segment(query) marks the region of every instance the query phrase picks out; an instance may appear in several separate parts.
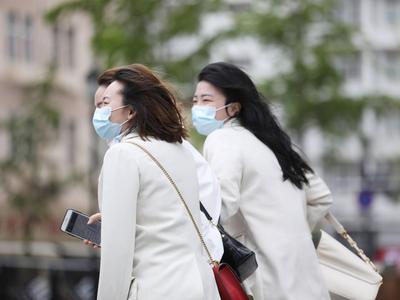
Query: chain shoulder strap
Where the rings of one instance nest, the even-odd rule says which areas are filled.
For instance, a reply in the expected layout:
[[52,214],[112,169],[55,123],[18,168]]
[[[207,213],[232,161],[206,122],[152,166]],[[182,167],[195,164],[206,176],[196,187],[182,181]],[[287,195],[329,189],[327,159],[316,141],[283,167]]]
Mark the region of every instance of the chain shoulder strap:
[[334,217],[332,213],[328,212],[328,213],[325,217],[328,222],[333,226],[337,233],[341,235],[348,243],[353,249],[355,249],[358,254],[363,260],[364,262],[370,266],[377,272],[378,272],[378,270],[371,260],[366,256],[364,252],[351,237],[346,230],[342,224]]
[[190,218],[193,224],[199,238],[203,247],[205,250],[210,261],[210,264],[214,264],[218,263],[217,261],[213,259],[209,250],[200,231],[199,227],[196,222],[190,209],[189,208],[180,191],[172,178],[166,170],[156,158],[144,147],[132,141],[128,140],[124,142],[126,142],[134,145],[139,148],[148,155],[151,160],[155,163],[166,177],[173,187],[182,203]]

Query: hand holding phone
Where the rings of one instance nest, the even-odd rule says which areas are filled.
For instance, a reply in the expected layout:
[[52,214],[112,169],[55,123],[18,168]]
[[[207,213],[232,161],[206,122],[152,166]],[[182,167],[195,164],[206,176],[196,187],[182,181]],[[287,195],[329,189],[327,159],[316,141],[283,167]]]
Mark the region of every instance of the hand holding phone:
[[80,239],[89,241],[96,246],[100,247],[101,239],[101,222],[96,222],[88,225],[89,218],[90,217],[78,211],[72,209],[68,209],[65,214],[63,222],[61,226],[61,231],[62,231],[72,236],[76,237]]
[[[101,214],[100,212],[89,216],[89,219],[88,224],[93,224],[99,222],[101,222]],[[82,241],[85,245],[90,246],[96,249],[97,248],[99,248],[99,246],[93,243],[93,242],[86,239]]]

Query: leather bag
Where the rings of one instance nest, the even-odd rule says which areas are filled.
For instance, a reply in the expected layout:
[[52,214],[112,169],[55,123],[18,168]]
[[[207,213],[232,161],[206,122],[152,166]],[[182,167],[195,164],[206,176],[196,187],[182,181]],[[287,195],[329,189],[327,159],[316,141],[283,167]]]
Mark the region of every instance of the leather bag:
[[220,296],[222,300],[248,300],[248,297],[241,286],[236,275],[229,265],[225,263],[222,263],[214,265],[213,270],[217,285]]
[[317,254],[321,270],[327,287],[330,292],[348,299],[357,300],[374,300],[382,283],[382,277],[375,266],[371,261],[358,246],[356,242],[352,239],[344,228],[332,214],[328,213],[326,217],[328,221],[335,229],[349,244],[357,252],[358,256],[327,233],[321,230],[321,235],[317,247]]
[[211,254],[206,244],[198,226],[189,208],[180,191],[175,183],[169,174],[156,158],[144,147],[132,141],[125,141],[132,144],[139,148],[146,153],[153,162],[159,167],[162,172],[166,177],[173,187],[177,194],[190,218],[202,245],[206,252],[209,258],[209,262],[212,268],[220,296],[222,300],[248,300],[248,297],[240,283],[239,279],[236,275],[228,265],[224,263],[220,263],[212,258]]
[[240,280],[242,282],[252,274],[256,270],[258,266],[255,253],[237,240],[227,233],[221,224],[215,225],[213,222],[212,218],[204,207],[201,202],[199,207],[211,224],[217,227],[221,235],[224,249],[224,253],[222,257],[221,262],[229,265],[236,274]]

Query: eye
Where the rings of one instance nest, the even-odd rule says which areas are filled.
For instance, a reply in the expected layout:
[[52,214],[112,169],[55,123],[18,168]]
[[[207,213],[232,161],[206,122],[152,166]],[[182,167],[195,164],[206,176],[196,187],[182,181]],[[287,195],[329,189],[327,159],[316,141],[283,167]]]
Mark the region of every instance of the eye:
[[110,97],[106,96],[104,97],[103,97],[101,102],[105,105],[106,105],[110,104],[111,100]]
[[193,99],[192,102],[193,104],[197,104],[198,100],[197,99]]

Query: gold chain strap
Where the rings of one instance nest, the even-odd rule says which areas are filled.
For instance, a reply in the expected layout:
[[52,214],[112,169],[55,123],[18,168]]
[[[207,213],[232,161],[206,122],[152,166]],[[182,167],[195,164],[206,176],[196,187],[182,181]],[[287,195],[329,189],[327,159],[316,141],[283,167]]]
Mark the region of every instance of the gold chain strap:
[[378,270],[371,260],[366,256],[364,252],[351,237],[348,233],[344,227],[334,216],[331,212],[328,212],[328,213],[325,217],[328,222],[333,226],[337,233],[339,233],[349,244],[353,249],[355,249],[358,254],[364,262],[373,268],[373,270],[379,273]]
[[210,264],[214,264],[218,263],[217,261],[213,259],[196,222],[189,208],[180,191],[175,183],[169,174],[161,164],[147,149],[140,145],[132,141],[128,141],[125,141],[132,144],[136,146],[146,153],[160,169],[167,178],[175,190],[186,210],[194,226],[198,236],[201,242],[203,247],[205,250],[210,261]]
[[364,261],[366,263],[372,267],[377,273],[378,271],[378,269],[377,268],[369,258],[367,257],[362,249],[358,247],[357,243],[355,242],[347,232],[348,231],[343,231],[345,232],[340,233],[341,235],[350,245],[352,247],[356,250],[358,254]]

